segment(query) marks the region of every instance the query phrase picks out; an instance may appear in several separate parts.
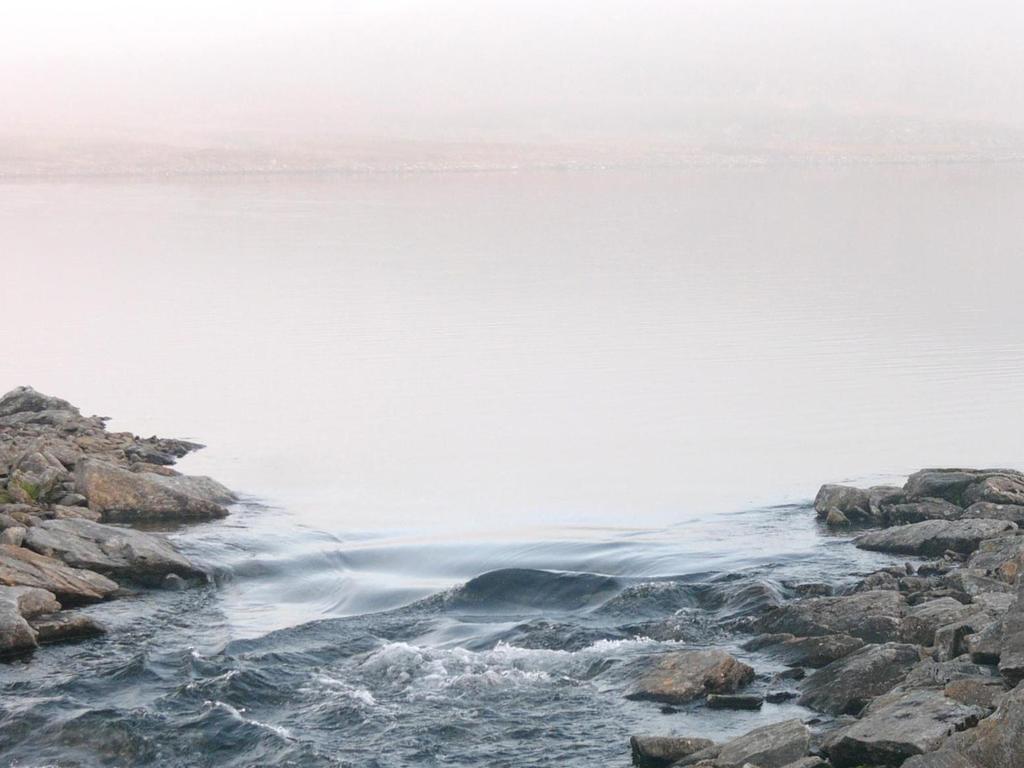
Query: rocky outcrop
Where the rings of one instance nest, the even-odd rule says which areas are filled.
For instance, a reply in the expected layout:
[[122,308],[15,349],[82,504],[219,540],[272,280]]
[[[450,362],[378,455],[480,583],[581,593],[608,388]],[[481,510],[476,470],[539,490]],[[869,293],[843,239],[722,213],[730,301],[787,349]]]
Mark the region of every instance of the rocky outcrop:
[[973,726],[988,714],[983,708],[963,704],[948,698],[940,691],[924,689],[906,692],[898,691],[876,699],[857,722],[833,735],[826,743],[824,748],[834,768],[856,768],[860,766],[899,766],[910,757],[938,749],[950,734]]
[[694,753],[712,746],[713,742],[705,738],[671,737],[631,736],[630,745],[633,764],[639,768],[664,768]]
[[755,629],[767,633],[786,633],[799,637],[845,634],[872,643],[895,641],[900,639],[902,630],[902,619],[907,607],[904,598],[897,592],[885,590],[876,590],[849,595],[806,599],[789,603],[771,611],[755,623]]
[[61,561],[36,553],[22,547],[0,544],[0,585],[36,587],[51,592],[64,604],[77,604],[102,600],[112,596],[120,589],[116,583],[100,574],[88,570],[69,567]]
[[170,573],[185,578],[202,578],[204,573],[178,553],[164,537],[130,529],[110,526],[83,519],[45,520],[27,531],[24,546],[38,553],[59,559],[70,566],[87,569],[109,576],[144,583],[158,583]]
[[957,521],[933,520],[866,533],[855,539],[855,545],[862,549],[900,554],[926,556],[940,556],[949,551],[967,556],[977,550],[982,541],[1015,531],[1018,527],[1010,521],[982,519],[970,519]]
[[645,669],[632,685],[626,695],[629,699],[658,701],[668,703],[681,703],[702,697],[709,693],[732,693],[754,678],[754,669],[721,650],[700,651],[680,651],[660,655],[644,662]]
[[163,519],[186,520],[210,519],[227,516],[227,511],[216,499],[229,501],[231,496],[229,491],[208,478],[190,478],[183,476],[168,476],[147,472],[134,472],[99,460],[85,459],[77,464],[75,474],[75,486],[88,500],[89,508],[101,514],[104,520],[137,522]]
[[921,659],[920,651],[916,645],[888,643],[869,645],[816,671],[804,680],[801,687],[803,692],[797,703],[831,714],[857,714],[874,698],[889,691],[904,679],[908,673]]

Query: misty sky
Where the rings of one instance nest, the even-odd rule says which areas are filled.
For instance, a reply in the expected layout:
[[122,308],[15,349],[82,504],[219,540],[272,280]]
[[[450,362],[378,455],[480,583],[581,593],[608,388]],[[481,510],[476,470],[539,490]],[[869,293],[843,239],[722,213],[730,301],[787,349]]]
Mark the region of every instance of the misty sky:
[[738,120],[825,125],[881,116],[916,121],[980,121],[1017,130],[1024,124],[1024,4],[1014,0],[979,2],[864,0],[712,0],[693,2],[588,0],[584,2],[390,0],[341,2],[258,0],[237,3],[184,0],[157,3],[126,0],[36,0],[5,4],[0,32],[0,131],[6,134],[159,137],[254,133],[373,138],[525,140],[668,139],[727,128]]

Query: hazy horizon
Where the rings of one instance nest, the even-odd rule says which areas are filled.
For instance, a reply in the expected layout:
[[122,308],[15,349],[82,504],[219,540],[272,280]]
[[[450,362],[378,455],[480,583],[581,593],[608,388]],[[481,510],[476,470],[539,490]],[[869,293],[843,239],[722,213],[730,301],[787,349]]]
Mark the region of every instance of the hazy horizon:
[[379,2],[305,2],[299,11],[277,0],[257,0],[240,9],[189,1],[157,7],[107,0],[82,5],[62,0],[46,0],[9,9],[0,32],[0,63],[11,76],[0,81],[0,97],[9,108],[0,124],[1,144],[13,155],[56,143],[296,150],[343,144],[386,146],[411,142],[613,147],[656,146],[828,152],[916,146],[925,151],[988,151],[1024,147],[1023,8],[1013,2],[968,3],[786,0],[754,5],[738,2],[536,3]]

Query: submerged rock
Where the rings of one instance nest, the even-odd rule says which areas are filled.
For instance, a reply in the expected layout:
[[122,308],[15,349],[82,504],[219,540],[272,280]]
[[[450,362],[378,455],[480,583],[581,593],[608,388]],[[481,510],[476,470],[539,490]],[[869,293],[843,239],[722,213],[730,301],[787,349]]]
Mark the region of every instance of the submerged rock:
[[857,714],[874,698],[891,690],[906,677],[908,673],[921,659],[919,649],[914,645],[890,643],[882,645],[869,645],[816,671],[804,680],[801,687],[803,692],[797,703],[831,714]]
[[906,692],[898,691],[879,698],[869,705],[860,720],[829,738],[824,747],[832,764],[837,768],[856,768],[860,766],[900,766],[907,758],[938,749],[949,735],[962,729],[972,727],[988,713],[983,708],[963,704],[948,698],[940,691],[925,689]]
[[668,703],[683,703],[713,693],[731,693],[752,680],[754,676],[753,668],[737,660],[725,651],[714,649],[713,650],[672,652],[655,657],[645,662],[646,669],[625,694],[630,699],[658,701]]
[[869,550],[911,555],[940,556],[949,550],[966,556],[977,550],[982,541],[1017,530],[1017,526],[1010,521],[979,519],[954,521],[933,520],[871,532],[858,537],[854,542],[858,548]]
[[701,738],[673,737],[631,736],[630,743],[633,764],[639,768],[664,768],[690,755],[713,745],[712,740]]
[[106,525],[83,519],[46,520],[29,530],[25,538],[24,546],[43,555],[58,558],[72,567],[84,568],[104,574],[143,582],[158,583],[170,573],[185,578],[202,578],[205,574],[176,551],[167,539],[161,536],[130,529]]
[[102,514],[104,519],[110,521],[140,521],[166,519],[186,520],[224,517],[229,513],[221,504],[228,491],[208,478],[169,477],[152,473],[138,473],[95,459],[85,459],[77,463],[75,475],[76,488],[88,499],[89,508]]

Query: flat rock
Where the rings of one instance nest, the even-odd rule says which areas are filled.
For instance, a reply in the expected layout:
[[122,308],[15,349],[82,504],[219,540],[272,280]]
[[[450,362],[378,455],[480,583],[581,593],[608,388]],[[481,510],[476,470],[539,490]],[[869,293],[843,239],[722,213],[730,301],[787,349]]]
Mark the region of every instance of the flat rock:
[[865,711],[860,720],[830,737],[823,746],[834,768],[856,768],[860,766],[899,766],[910,757],[938,749],[950,734],[973,726],[988,713],[981,707],[966,705],[948,698],[940,691],[929,689],[908,691],[898,691],[876,699]]
[[972,768],[1018,768],[1022,763],[1022,746],[1024,742],[1024,686],[1019,686],[1007,694],[993,715],[980,722],[977,727],[953,736],[945,749],[960,754],[968,760]]
[[208,478],[188,478],[184,476],[167,476],[150,473],[137,473],[96,459],[84,459],[76,465],[75,484],[78,491],[87,497],[90,509],[103,514],[103,519],[129,522],[168,519],[182,520],[219,518],[227,515],[227,510],[215,499],[222,499],[228,491]]
[[869,645],[813,673],[804,680],[801,687],[803,692],[797,703],[831,714],[857,714],[874,698],[891,690],[904,679],[910,670],[921,661],[919,649],[914,645],[889,643],[880,645]]
[[29,620],[30,625],[37,635],[37,643],[42,644],[72,641],[101,635],[106,633],[105,627],[87,615],[70,612],[61,612],[36,617]]
[[882,511],[884,522],[888,525],[903,525],[921,522],[927,520],[955,520],[962,517],[964,510],[951,502],[940,499],[923,499],[923,500],[884,505]]
[[1024,566],[1024,536],[1002,536],[981,542],[976,551],[968,560],[966,568],[973,572],[984,574],[1007,584],[1013,585]]
[[962,469],[923,469],[909,476],[903,489],[908,499],[938,498],[959,505],[963,503],[963,495],[967,488],[987,476],[988,472],[984,470]]
[[1019,526],[1024,525],[1024,505],[999,504],[990,502],[977,502],[964,510],[963,518],[999,519],[1014,522]]
[[950,597],[945,597],[919,604],[908,609],[903,621],[904,627],[903,639],[907,642],[927,646],[932,646],[936,630],[943,626],[980,612],[982,608],[972,605],[965,605]]
[[802,638],[794,638],[785,640],[778,645],[771,648],[771,652],[778,656],[788,665],[816,668],[823,667],[854,652],[866,644],[859,638],[843,634],[834,634]]
[[41,554],[59,559],[71,566],[121,578],[127,578],[143,582],[158,582],[169,574],[175,574],[184,578],[203,577],[203,573],[175,550],[165,537],[130,529],[107,525],[83,519],[46,520],[28,530],[23,546]]
[[899,640],[902,632],[902,618],[907,607],[904,598],[897,592],[886,590],[874,590],[849,595],[795,600],[773,610],[755,622],[755,630],[767,633],[787,633],[800,637],[842,634],[849,635],[871,643],[894,641]]
[[806,726],[798,720],[793,719],[760,727],[724,744],[713,762],[719,768],[740,768],[749,763],[764,768],[780,768],[807,756],[810,746],[810,733]]
[[870,532],[855,539],[855,545],[862,549],[901,554],[928,556],[939,556],[950,550],[965,555],[971,554],[977,549],[982,541],[1016,530],[1017,526],[1011,521],[979,519],[953,521],[932,520]]
[[706,699],[706,707],[713,709],[754,710],[760,709],[764,702],[764,698],[758,695],[748,694],[709,694]]
[[752,680],[754,676],[754,669],[723,651],[714,649],[698,651],[680,651],[659,655],[646,662],[646,669],[630,688],[625,697],[630,699],[659,701],[669,703],[683,703],[713,693],[731,693]]
[[943,691],[946,697],[961,703],[989,709],[994,709],[1004,696],[1006,690],[1001,679],[990,676],[975,676],[951,681],[944,686]]
[[713,745],[711,740],[702,738],[672,737],[631,736],[630,741],[632,760],[633,764],[639,768],[663,768],[672,764],[683,758]]
[[63,603],[72,604],[102,600],[112,596],[118,589],[118,585],[104,576],[89,570],[73,568],[58,560],[37,553],[23,547],[0,545],[0,585],[37,587],[51,592]]

